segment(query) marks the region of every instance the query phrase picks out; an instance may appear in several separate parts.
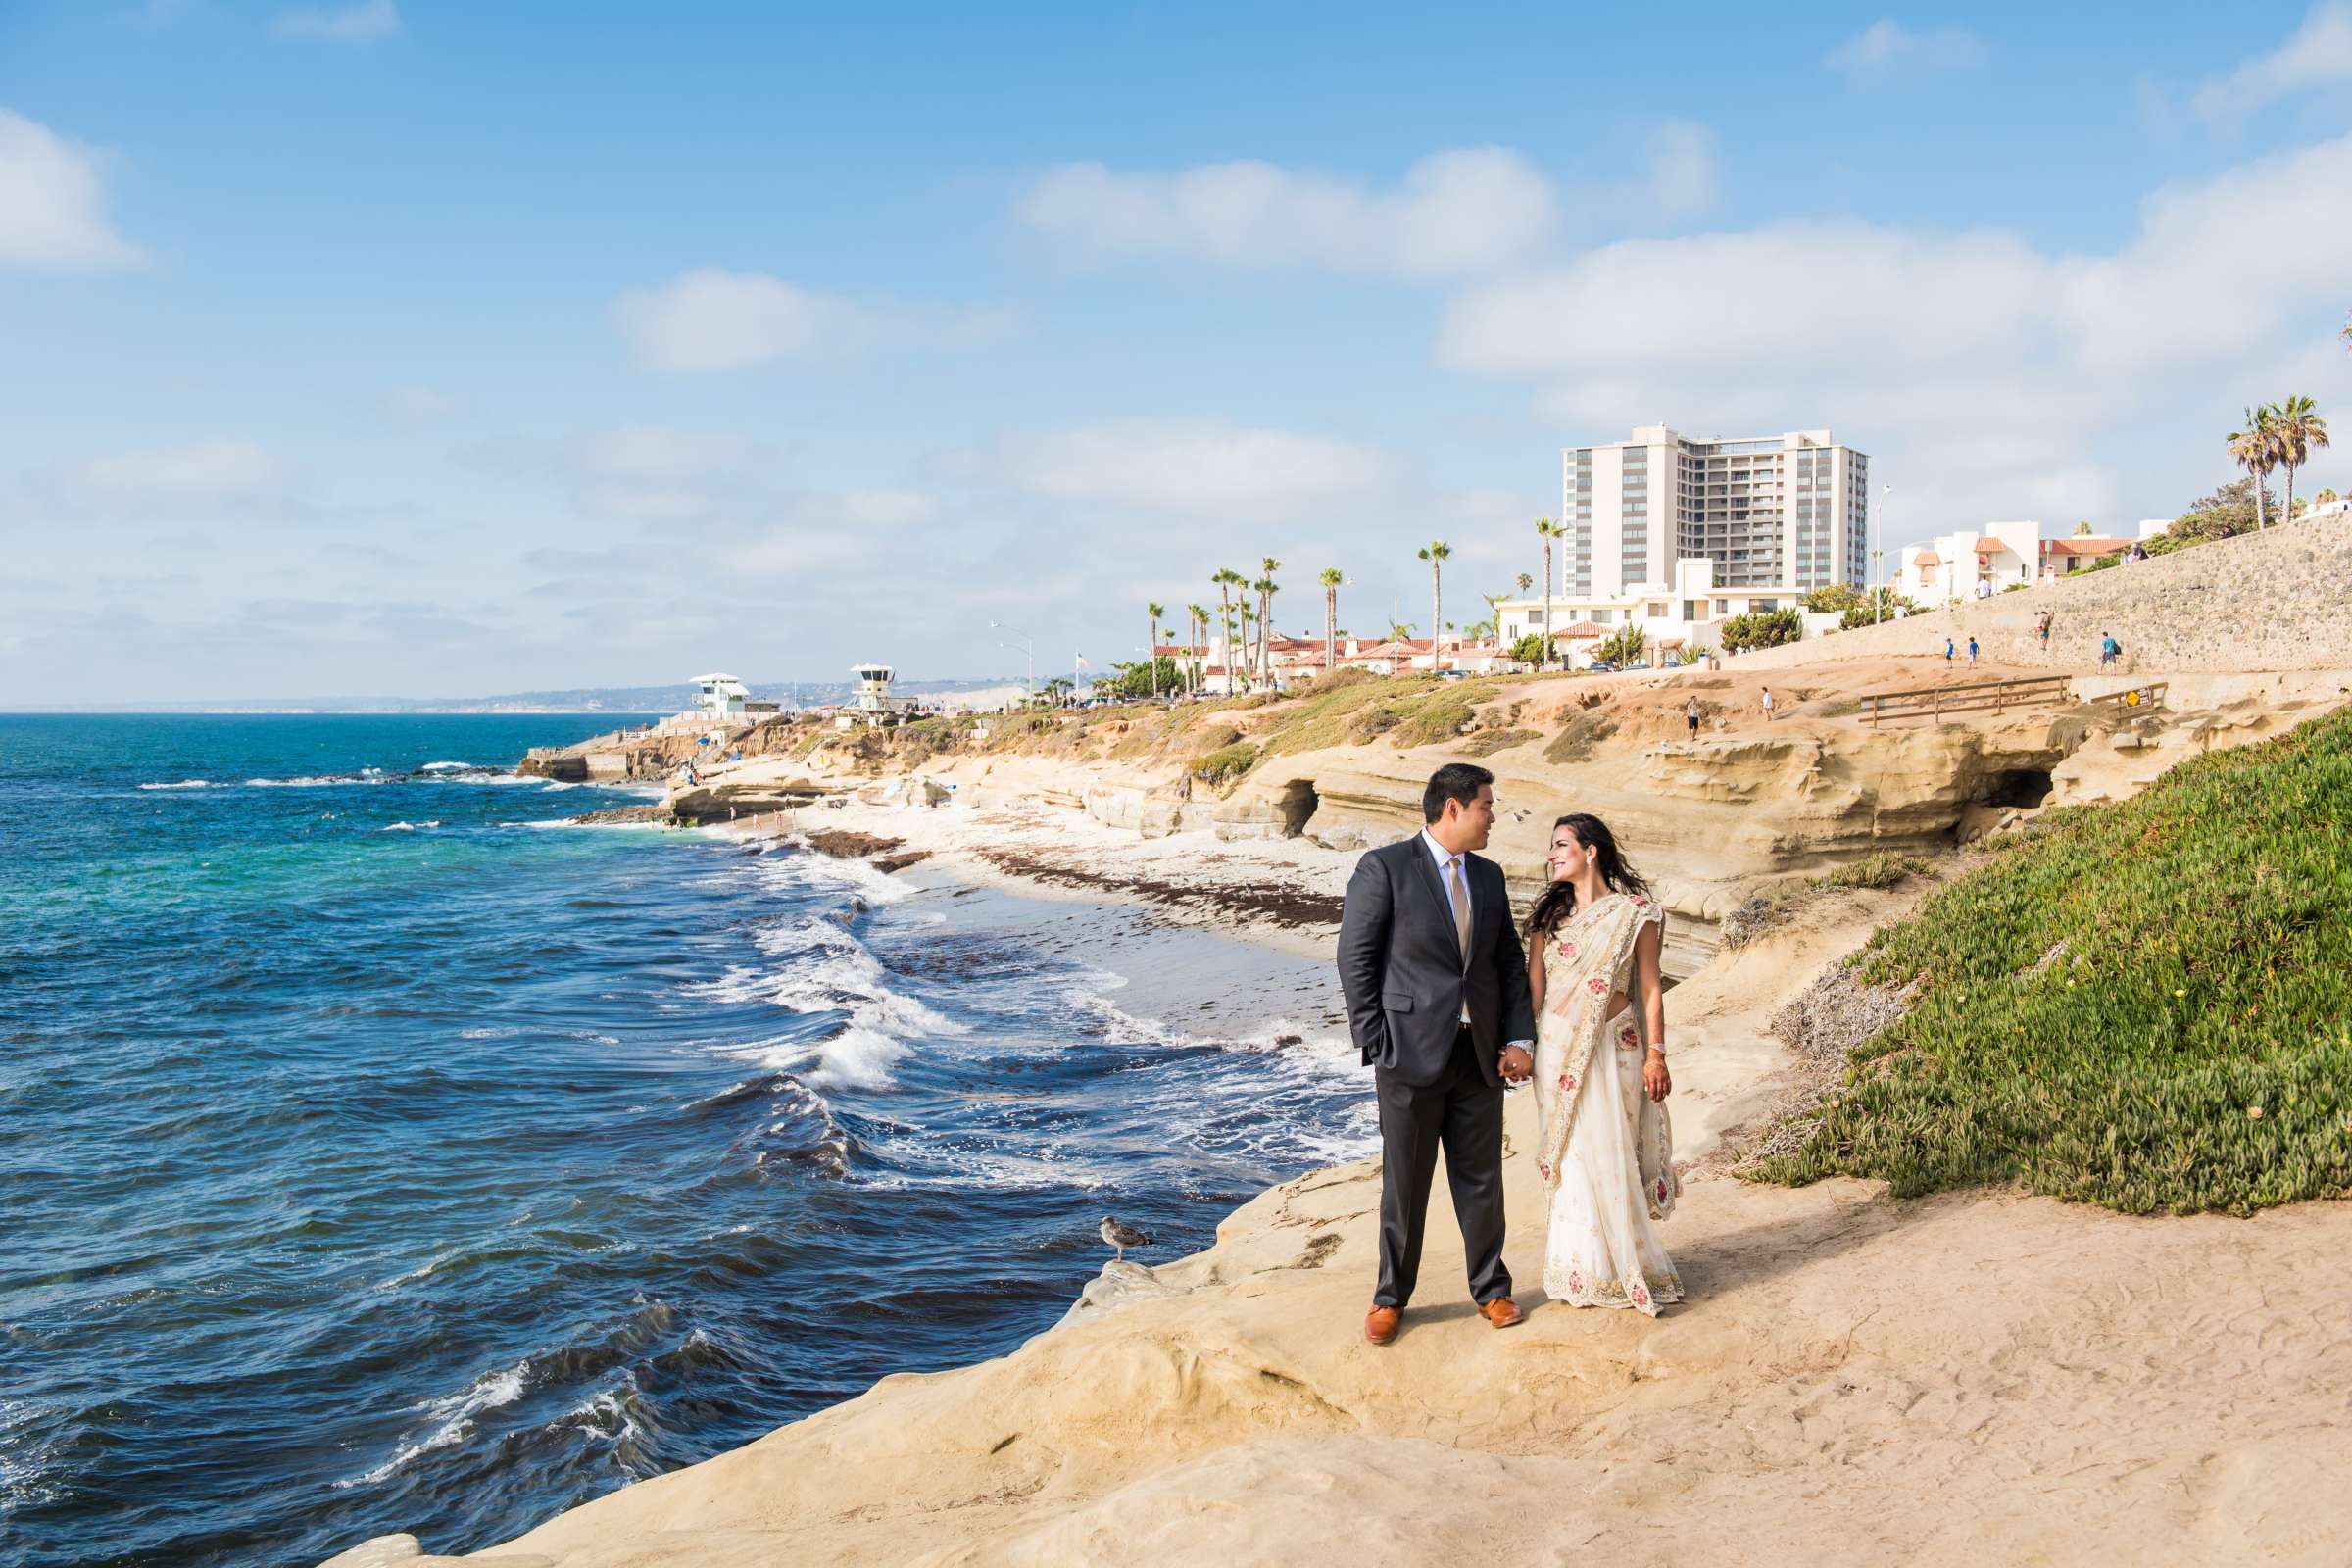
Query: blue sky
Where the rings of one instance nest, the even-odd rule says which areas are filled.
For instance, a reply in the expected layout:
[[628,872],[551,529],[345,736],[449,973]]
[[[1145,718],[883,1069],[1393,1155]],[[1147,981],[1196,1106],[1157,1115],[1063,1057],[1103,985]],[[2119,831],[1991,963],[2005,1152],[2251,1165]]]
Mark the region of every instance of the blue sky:
[[[2247,403],[2306,392],[2331,412],[2352,386],[2337,331],[2352,297],[2352,4],[2249,8],[2219,29],[2208,7],[1975,8],[1968,14],[1688,8],[1670,29],[1625,13],[1550,7],[919,8],[14,0],[0,24],[0,704],[489,692],[665,680],[719,666],[755,679],[838,677],[852,659],[886,658],[921,676],[1018,671],[992,619],[1034,631],[1042,668],[1133,657],[1147,600],[1213,602],[1212,570],[1282,559],[1281,624],[1320,629],[1319,567],[1348,570],[1343,623],[1428,619],[1420,543],[1450,540],[1449,610],[1539,567],[1532,519],[1557,510],[1558,448],[1660,419],[1698,435],[1832,426],[1894,485],[1890,545],[1999,517],[2117,525],[2171,513],[2230,475],[2222,441]],[[2297,482],[2352,489],[2352,461],[2327,453]]]

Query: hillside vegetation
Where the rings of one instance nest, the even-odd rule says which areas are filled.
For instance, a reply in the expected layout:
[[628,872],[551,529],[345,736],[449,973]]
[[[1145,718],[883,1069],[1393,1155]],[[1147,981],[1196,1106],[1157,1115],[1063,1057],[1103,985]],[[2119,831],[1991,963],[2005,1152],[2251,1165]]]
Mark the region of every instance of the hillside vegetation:
[[1853,1053],[1845,1085],[1823,1103],[1812,1136],[1790,1152],[1762,1160],[1753,1175],[1797,1184],[1835,1173],[1885,1179],[1898,1196],[1996,1182],[2130,1212],[2234,1212],[2352,1191],[2352,723],[2346,709],[2271,742],[2188,761],[2128,804],[2057,811],[1989,865],[1942,887],[1850,959],[1853,980],[1905,993],[1904,1015]]

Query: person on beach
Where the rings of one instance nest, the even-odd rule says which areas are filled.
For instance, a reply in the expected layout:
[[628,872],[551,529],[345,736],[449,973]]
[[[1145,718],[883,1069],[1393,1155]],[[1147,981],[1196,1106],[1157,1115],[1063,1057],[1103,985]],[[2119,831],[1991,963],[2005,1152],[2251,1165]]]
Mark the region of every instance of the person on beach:
[[1768,685],[1762,689],[1761,708],[1764,719],[1768,724],[1773,721],[1775,714],[1775,699]]
[[2111,634],[2101,633],[2099,667],[2104,670],[2111,667],[2120,660],[2121,648],[2120,644]]
[[1492,1327],[1509,1327],[1523,1320],[1501,1253],[1505,1234],[1501,1165],[1503,1086],[1531,1077],[1536,1031],[1526,964],[1500,866],[1481,856],[1495,818],[1492,772],[1470,763],[1449,763],[1434,772],[1424,790],[1425,828],[1409,839],[1369,852],[1359,859],[1346,895],[1337,957],[1352,1034],[1364,1064],[1373,1068],[1383,1153],[1378,1280],[1363,1333],[1377,1347],[1395,1340],[1415,1286],[1436,1161],[1443,1148],[1453,1204],[1462,1233],[1471,1298]]
[[1528,916],[1529,989],[1539,1014],[1535,1077],[1538,1100],[1537,1168],[1547,1205],[1544,1282],[1547,1296],[1568,1305],[1627,1307],[1653,1316],[1661,1305],[1683,1299],[1683,1285],[1652,1225],[1670,1216],[1679,1194],[1666,1100],[1673,1088],[1666,1055],[1661,959],[1664,914],[1601,819],[1573,812],[1555,821],[1547,863],[1551,879]]
[[1972,669],[1977,666],[1979,656],[1979,646],[1977,638],[1973,634],[1968,643],[1968,658],[1969,665]]
[[1955,646],[1953,640],[1948,635],[1944,654],[1948,665],[1955,658]]
[[2036,617],[2036,631],[2042,649],[2046,651],[2048,645],[2053,616],[2051,612],[2045,609]]
[[1685,712],[1687,722],[1689,739],[1693,742],[1697,739],[1700,721],[1700,710],[1698,701],[1693,694],[1687,702]]

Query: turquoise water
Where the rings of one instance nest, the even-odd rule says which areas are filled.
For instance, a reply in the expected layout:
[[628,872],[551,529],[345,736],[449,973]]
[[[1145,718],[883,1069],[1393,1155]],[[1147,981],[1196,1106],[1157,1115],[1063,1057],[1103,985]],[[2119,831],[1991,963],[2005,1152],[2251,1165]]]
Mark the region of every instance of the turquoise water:
[[699,835],[567,826],[569,814],[631,798],[509,774],[520,752],[611,727],[608,715],[505,717],[0,717],[0,1564],[311,1563],[379,1532],[415,1530],[432,1551],[477,1550],[575,1502],[734,1446],[896,1372],[995,1354],[1053,1322],[1102,1259],[1093,1226],[1108,1211],[1160,1235],[1163,1256],[1205,1244],[1222,1213],[1266,1183],[1366,1147],[1370,1121],[1323,970],[1194,934],[1155,932],[1142,914],[894,879],[784,847],[765,854]]

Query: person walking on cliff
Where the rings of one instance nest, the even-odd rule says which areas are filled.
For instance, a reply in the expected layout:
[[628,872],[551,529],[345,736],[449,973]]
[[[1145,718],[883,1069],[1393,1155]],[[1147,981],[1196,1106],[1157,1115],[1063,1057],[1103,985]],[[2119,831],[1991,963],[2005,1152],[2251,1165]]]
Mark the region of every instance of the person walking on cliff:
[[2104,670],[2113,666],[2120,661],[2121,645],[2110,633],[2101,633],[2099,667]]
[[1525,1083],[1532,1074],[1535,1028],[1527,967],[1500,867],[1481,855],[1494,824],[1494,774],[1473,764],[1452,762],[1435,771],[1424,788],[1425,828],[1407,840],[1369,852],[1359,859],[1346,895],[1337,957],[1352,1034],[1364,1065],[1373,1067],[1383,1152],[1378,1280],[1363,1333],[1377,1347],[1394,1341],[1416,1284],[1437,1155],[1443,1148],[1453,1205],[1463,1239],[1470,1294],[1491,1326],[1506,1328],[1523,1320],[1503,1259],[1502,1115],[1505,1083]]
[[1698,737],[1700,718],[1700,707],[1694,695],[1688,699],[1685,711],[1689,738],[1693,743]]
[[2053,617],[2051,612],[2045,609],[2036,617],[2036,631],[2042,649],[2046,652],[2048,645]]
[[1948,635],[1944,655],[1948,664],[1955,659],[1955,645],[1953,639]]
[[1769,725],[1775,718],[1775,701],[1771,688],[1767,686],[1762,689],[1761,700],[1761,709],[1764,719]]
[[1979,644],[1977,639],[1973,634],[1968,642],[1968,656],[1969,665],[1972,669],[1977,667],[1979,657]]
[[1673,1087],[1667,1064],[1661,961],[1664,914],[1601,819],[1573,812],[1555,820],[1547,862],[1551,880],[1528,916],[1529,987],[1538,1013],[1537,1087],[1539,1121],[1536,1163],[1547,1206],[1544,1281],[1547,1296],[1568,1305],[1629,1308],[1649,1315],[1684,1297],[1680,1276],[1652,1227],[1670,1215],[1680,1191],[1665,1102]]

